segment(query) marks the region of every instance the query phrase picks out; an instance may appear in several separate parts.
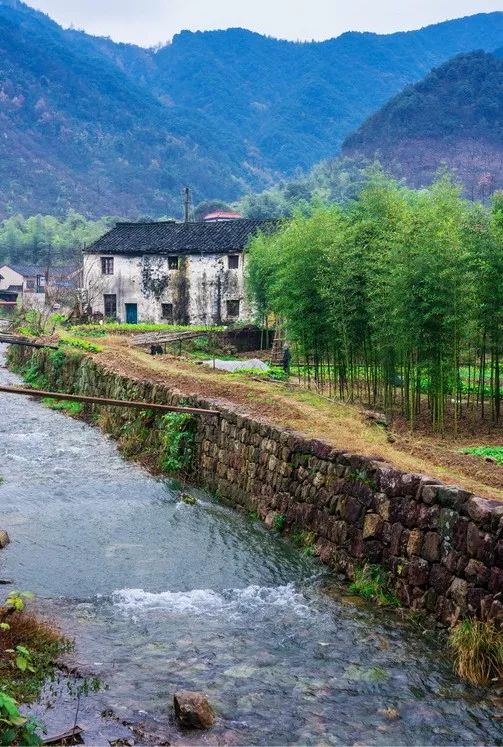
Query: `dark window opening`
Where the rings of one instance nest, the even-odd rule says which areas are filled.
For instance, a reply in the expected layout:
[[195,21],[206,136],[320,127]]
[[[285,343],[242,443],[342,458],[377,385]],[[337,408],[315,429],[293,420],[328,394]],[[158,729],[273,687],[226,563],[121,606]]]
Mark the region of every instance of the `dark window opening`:
[[239,317],[240,309],[240,300],[227,300],[226,303],[227,313],[227,317]]
[[106,275],[110,275],[114,274],[114,257],[102,257],[101,262],[102,274]]
[[173,323],[173,304],[171,303],[164,303],[160,306],[162,307],[162,319],[167,321],[171,323]]
[[117,296],[114,294],[104,294],[104,314],[105,318],[116,318],[117,314]]
[[33,279],[29,279],[27,280],[26,281],[26,289],[31,291],[35,290],[35,280]]
[[179,257],[177,256],[168,256],[168,269],[171,270],[178,270],[179,266]]
[[239,255],[229,255],[228,258],[228,269],[238,269],[239,267]]

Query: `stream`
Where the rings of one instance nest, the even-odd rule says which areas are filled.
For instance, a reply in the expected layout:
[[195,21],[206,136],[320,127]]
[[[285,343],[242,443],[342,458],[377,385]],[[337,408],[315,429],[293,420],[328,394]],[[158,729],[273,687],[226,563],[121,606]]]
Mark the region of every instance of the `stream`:
[[[12,542],[0,555],[0,576],[14,579],[16,589],[35,591],[41,611],[76,640],[75,662],[86,671],[97,673],[107,688],[81,702],[78,722],[85,730],[85,744],[105,744],[124,736],[120,721],[143,725],[154,741],[177,744],[279,745],[283,744],[350,745],[503,745],[501,723],[494,719],[488,691],[467,686],[454,677],[441,636],[421,633],[392,613],[360,604],[333,589],[328,572],[286,540],[196,489],[197,505],[178,502],[179,488],[170,480],[154,478],[137,465],[123,461],[113,442],[97,429],[24,397],[0,394],[0,527],[8,530]],[[219,717],[212,731],[181,733],[172,719],[172,697],[177,689],[204,690]],[[72,726],[76,704],[69,695],[60,694],[58,706],[47,711],[42,703],[34,708],[52,732]],[[15,384],[20,379],[0,366],[0,383]],[[115,718],[99,718],[102,712]]]

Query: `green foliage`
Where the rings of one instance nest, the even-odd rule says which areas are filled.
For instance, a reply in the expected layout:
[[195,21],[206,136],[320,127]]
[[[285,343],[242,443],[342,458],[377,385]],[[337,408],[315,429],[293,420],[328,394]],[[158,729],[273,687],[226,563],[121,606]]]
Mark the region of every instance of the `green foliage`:
[[349,587],[350,591],[364,598],[375,601],[380,605],[387,606],[400,606],[400,602],[390,587],[389,582],[389,574],[380,566],[376,564],[367,564],[362,567],[356,567],[354,571],[354,579]]
[[[475,16],[411,32],[380,37],[370,34],[343,35],[326,43],[297,43],[274,39],[240,29],[199,33],[183,32],[161,49],[142,49],[62,28],[21,2],[0,3],[0,28],[4,85],[2,107],[4,136],[10,145],[3,156],[2,207],[5,215],[44,213],[64,214],[71,205],[86,216],[113,212],[130,217],[165,212],[181,217],[180,185],[190,183],[198,201],[218,195],[225,202],[248,192],[269,186],[277,174],[290,175],[336,153],[344,137],[408,82],[416,81],[432,67],[459,53],[482,48],[490,50],[501,46],[503,34],[494,16]],[[33,258],[43,257],[54,243],[37,237],[28,250]],[[311,199],[290,183],[283,192],[287,200]],[[4,252],[20,252],[14,240],[4,242]],[[340,192],[352,191],[342,177]],[[71,245],[78,251],[86,237]],[[469,92],[459,105],[470,100]]]
[[71,209],[64,218],[51,215],[35,215],[27,218],[17,214],[0,222],[0,264],[11,263],[33,264],[43,267],[67,263],[71,266],[79,267],[82,248],[96,240],[114,225],[115,220],[111,218],[101,218],[97,220],[89,220]]
[[[460,55],[431,71],[423,80],[406,88],[366,121],[343,145],[343,152],[353,157],[357,154],[372,160],[377,154],[382,164],[399,176],[405,176],[415,185],[430,183],[442,163],[456,169],[468,195],[473,199],[484,199],[496,189],[503,187],[503,173],[497,159],[503,139],[503,60],[481,50]],[[473,148],[468,143],[476,143],[476,157]]]
[[15,611],[20,612],[24,611],[26,605],[26,601],[32,600],[34,597],[33,593],[24,591],[11,590],[8,595],[4,603],[4,607],[11,609]]
[[350,401],[358,400],[393,415],[397,410],[413,426],[426,407],[434,428],[443,430],[448,412],[454,427],[461,416],[473,410],[496,421],[500,417],[502,389],[500,358],[503,341],[503,263],[501,251],[503,232],[501,201],[496,197],[493,211],[465,201],[448,175],[441,175],[429,189],[416,191],[402,187],[375,168],[357,200],[346,206],[313,206],[308,214],[298,213],[272,236],[259,236],[250,243],[246,284],[261,318],[272,315],[283,321],[299,372],[306,383]]
[[316,535],[313,531],[303,530],[298,530],[290,534],[290,538],[298,548],[302,548],[302,555],[311,556],[314,554],[314,547],[316,543]]
[[493,621],[471,619],[467,618],[458,623],[449,633],[449,643],[453,653],[456,670],[459,676],[475,685],[487,686],[490,682],[503,678],[503,629]]
[[462,450],[463,453],[470,454],[483,457],[488,457],[494,460],[499,464],[503,464],[503,447],[482,446],[480,447],[470,447]]
[[279,514],[274,517],[273,524],[273,529],[281,534],[284,530],[286,525],[286,516],[282,514]]
[[102,347],[88,341],[78,338],[74,337],[62,336],[60,339],[60,344],[84,350],[84,351],[94,353],[98,353],[102,351]]
[[41,400],[43,404],[53,410],[63,412],[73,417],[76,417],[82,414],[84,407],[83,403],[72,401],[58,400],[48,397],[46,397]]
[[195,419],[188,413],[169,413],[161,418],[162,426],[162,450],[159,461],[160,468],[167,473],[188,473],[191,468],[195,445]]
[[[87,324],[74,326],[71,330],[78,334],[86,336],[97,337],[118,334],[125,334],[162,331],[176,332],[189,331],[195,331],[208,332],[208,326],[199,325],[183,325],[163,324],[141,323],[136,324],[118,323],[111,322],[102,325],[98,324]],[[212,326],[211,330],[215,331],[224,330],[223,326]]]
[[19,705],[15,699],[4,691],[0,689],[0,745],[10,745],[17,744],[30,746],[42,744],[42,740],[37,734],[37,730],[38,724],[33,720],[22,715],[19,709]]
[[47,378],[40,368],[39,362],[35,355],[33,355],[29,362],[21,369],[21,373],[26,384],[35,389],[46,389],[49,385]]

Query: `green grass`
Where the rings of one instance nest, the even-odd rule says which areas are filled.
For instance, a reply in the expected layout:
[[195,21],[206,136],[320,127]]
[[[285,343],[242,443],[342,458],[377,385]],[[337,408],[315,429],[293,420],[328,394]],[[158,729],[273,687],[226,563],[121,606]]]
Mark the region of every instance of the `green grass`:
[[69,337],[65,336],[60,338],[60,344],[84,350],[88,352],[98,353],[102,351],[102,347],[99,346],[93,343],[91,343],[85,340],[74,337]]
[[349,588],[350,591],[366,599],[374,601],[383,606],[392,606],[399,607],[400,603],[390,586],[388,572],[379,565],[367,564],[362,567],[356,567],[354,573],[354,579]]
[[78,416],[82,413],[84,405],[82,403],[73,401],[57,400],[53,398],[46,397],[41,400],[43,404],[53,410],[64,412],[74,417]]
[[491,446],[481,446],[479,447],[471,447],[461,450],[461,452],[466,454],[470,454],[482,457],[489,457],[495,460],[499,464],[503,464],[503,447]]
[[115,334],[122,334],[139,333],[168,331],[169,332],[184,332],[182,331],[207,333],[210,331],[221,331],[226,329],[222,326],[187,325],[140,323],[136,324],[118,323],[108,323],[103,325],[97,324],[93,324],[75,325],[71,330],[80,335],[89,336],[105,336]]

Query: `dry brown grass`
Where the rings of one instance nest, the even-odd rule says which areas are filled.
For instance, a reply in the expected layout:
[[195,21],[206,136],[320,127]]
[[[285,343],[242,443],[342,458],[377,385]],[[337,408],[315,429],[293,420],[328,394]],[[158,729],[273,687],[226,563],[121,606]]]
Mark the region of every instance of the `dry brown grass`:
[[[47,676],[51,673],[52,669],[59,654],[69,646],[69,642],[65,640],[60,631],[49,623],[36,617],[32,614],[25,611],[13,613],[3,617],[3,621],[9,625],[9,629],[0,631],[0,687],[5,686],[10,694],[21,702],[29,702],[37,697],[39,690]],[[15,650],[17,646],[22,646],[30,652],[30,659],[33,670],[20,671],[15,665],[15,655],[8,650]]]
[[470,491],[488,498],[503,500],[503,466],[485,464],[480,458],[461,454],[460,450],[465,444],[454,439],[412,434],[398,434],[394,443],[389,442],[387,432],[380,426],[367,422],[359,408],[327,398],[292,384],[256,380],[247,375],[228,374],[171,356],[153,357],[140,348],[130,346],[126,338],[110,337],[99,341],[105,350],[95,357],[98,362],[126,376],[163,383],[187,395],[233,405],[241,412],[299,432],[310,438],[318,438],[347,451],[369,456],[377,456],[405,471],[424,473],[451,484],[460,484]]
[[503,679],[503,628],[491,621],[467,619],[457,624],[450,633],[449,640],[454,656],[456,670],[459,676],[474,685],[486,686],[494,679]]

